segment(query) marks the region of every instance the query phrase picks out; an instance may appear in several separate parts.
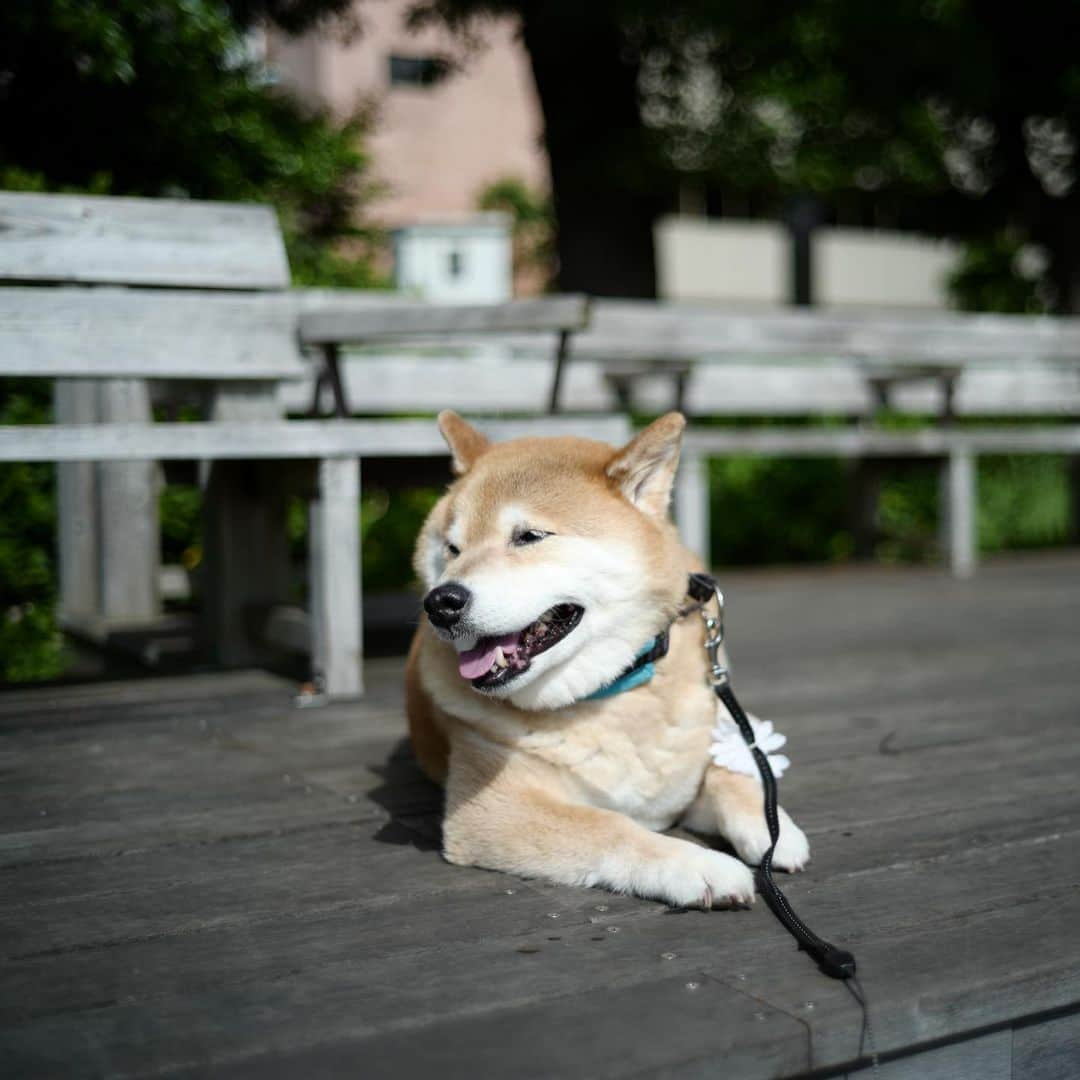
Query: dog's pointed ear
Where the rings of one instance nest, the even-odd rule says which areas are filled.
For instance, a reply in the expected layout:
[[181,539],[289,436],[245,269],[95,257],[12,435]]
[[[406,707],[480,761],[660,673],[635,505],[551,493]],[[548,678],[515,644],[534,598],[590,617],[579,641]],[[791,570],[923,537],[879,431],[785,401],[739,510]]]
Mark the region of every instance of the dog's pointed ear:
[[681,413],[671,412],[653,422],[617,453],[606,468],[606,473],[626,498],[645,513],[661,520],[666,516],[679,459],[682,433],[687,422]]
[[437,421],[439,428],[451,451],[454,473],[461,476],[470,469],[475,462],[491,445],[487,438],[452,410],[444,410],[438,414]]

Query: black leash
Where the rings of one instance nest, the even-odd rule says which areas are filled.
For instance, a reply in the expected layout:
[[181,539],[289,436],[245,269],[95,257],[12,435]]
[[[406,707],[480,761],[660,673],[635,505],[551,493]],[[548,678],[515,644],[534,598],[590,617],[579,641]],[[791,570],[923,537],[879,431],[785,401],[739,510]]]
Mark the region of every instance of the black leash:
[[[720,662],[719,653],[724,637],[724,598],[715,579],[704,573],[690,574],[688,592],[696,602],[706,625],[706,647],[710,663],[709,682],[736,724],[756,763],[764,790],[764,811],[771,843],[761,860],[756,872],[758,888],[773,913],[795,939],[800,949],[810,954],[822,972],[843,982],[862,1010],[862,1033],[859,1050],[861,1057],[865,1040],[874,1074],[878,1075],[879,1061],[874,1042],[867,997],[856,975],[856,962],[852,953],[820,938],[801,920],[772,876],[772,860],[780,832],[776,780],[766,754],[759,748],[749,719],[735,696],[726,667]],[[717,617],[708,615],[706,608],[714,598],[717,604]]]
[[[719,658],[720,646],[724,644],[724,596],[715,580],[705,573],[691,573],[688,591],[697,604],[705,623],[705,646],[710,664],[708,679],[719,700],[723,702],[753,756],[765,793],[765,820],[769,828],[769,847],[757,868],[757,888],[772,911],[798,943],[800,949],[811,956],[825,974],[841,980],[863,1012],[863,1028],[859,1043],[860,1057],[865,1043],[874,1075],[878,1076],[878,1057],[866,994],[855,972],[855,959],[849,951],[819,937],[801,920],[772,876],[772,856],[780,836],[780,816],[777,806],[777,783],[767,754],[758,747],[750,720],[731,687],[731,677]],[[705,608],[716,599],[716,618],[708,614]]]
[[[772,861],[780,831],[776,780],[766,755],[757,745],[750,721],[734,694],[727,669],[719,662],[719,650],[723,640],[723,597],[715,580],[705,573],[690,574],[689,594],[701,604],[708,634],[705,646],[709,653],[710,665],[710,681],[715,693],[735,722],[757,765],[764,791],[764,811],[771,842],[757,869],[757,878],[759,890],[772,911],[798,943],[800,949],[809,953],[824,973],[834,978],[846,980],[856,975],[856,961],[851,953],[828,942],[813,933],[798,916],[773,878]],[[706,605],[715,598],[718,605],[718,617],[714,618],[705,612]]]

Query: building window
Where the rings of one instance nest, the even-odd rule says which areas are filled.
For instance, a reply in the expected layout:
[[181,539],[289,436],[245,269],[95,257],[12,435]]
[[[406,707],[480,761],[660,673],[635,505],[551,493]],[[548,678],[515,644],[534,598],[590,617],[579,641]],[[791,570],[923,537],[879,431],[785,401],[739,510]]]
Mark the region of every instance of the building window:
[[454,249],[449,253],[448,266],[449,276],[453,279],[460,278],[464,272],[464,262],[463,253],[459,250]]
[[443,79],[448,72],[449,66],[444,58],[436,56],[411,56],[389,55],[389,79],[392,86],[415,86],[425,87],[434,85]]

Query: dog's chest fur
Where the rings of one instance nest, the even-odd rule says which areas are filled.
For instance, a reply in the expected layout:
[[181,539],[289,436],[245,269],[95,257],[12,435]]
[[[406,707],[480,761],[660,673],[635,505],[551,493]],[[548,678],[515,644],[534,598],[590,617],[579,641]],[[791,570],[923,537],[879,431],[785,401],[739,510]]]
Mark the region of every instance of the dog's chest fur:
[[[433,664],[428,686],[447,703],[449,712],[479,735],[489,734],[493,748],[529,757],[538,765],[537,776],[556,774],[565,795],[586,804],[623,813],[652,829],[668,828],[685,812],[697,796],[708,761],[708,748],[716,714],[716,701],[704,678],[704,656],[698,627],[681,623],[673,627],[670,654],[658,663],[656,678],[642,687],[595,702],[586,702],[547,716],[504,709],[454,685],[457,674]],[[456,702],[446,701],[453,689]]]
[[673,703],[644,688],[633,693],[634,701],[610,702],[593,717],[583,717],[563,731],[534,733],[523,738],[519,746],[559,769],[584,803],[626,814],[653,829],[665,829],[683,814],[697,795],[708,759],[709,732],[715,710],[706,689],[702,695],[686,693]]

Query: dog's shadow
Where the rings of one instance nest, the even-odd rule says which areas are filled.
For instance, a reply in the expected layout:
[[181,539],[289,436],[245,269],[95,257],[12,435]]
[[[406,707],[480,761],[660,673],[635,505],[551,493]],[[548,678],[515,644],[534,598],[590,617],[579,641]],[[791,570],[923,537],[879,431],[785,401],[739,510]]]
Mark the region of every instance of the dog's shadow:
[[368,794],[372,801],[386,810],[390,817],[373,836],[378,842],[397,845],[410,845],[421,851],[440,851],[442,846],[441,825],[444,801],[443,790],[424,775],[416,763],[408,738],[402,738],[393,747],[383,763],[370,767],[382,783]]

